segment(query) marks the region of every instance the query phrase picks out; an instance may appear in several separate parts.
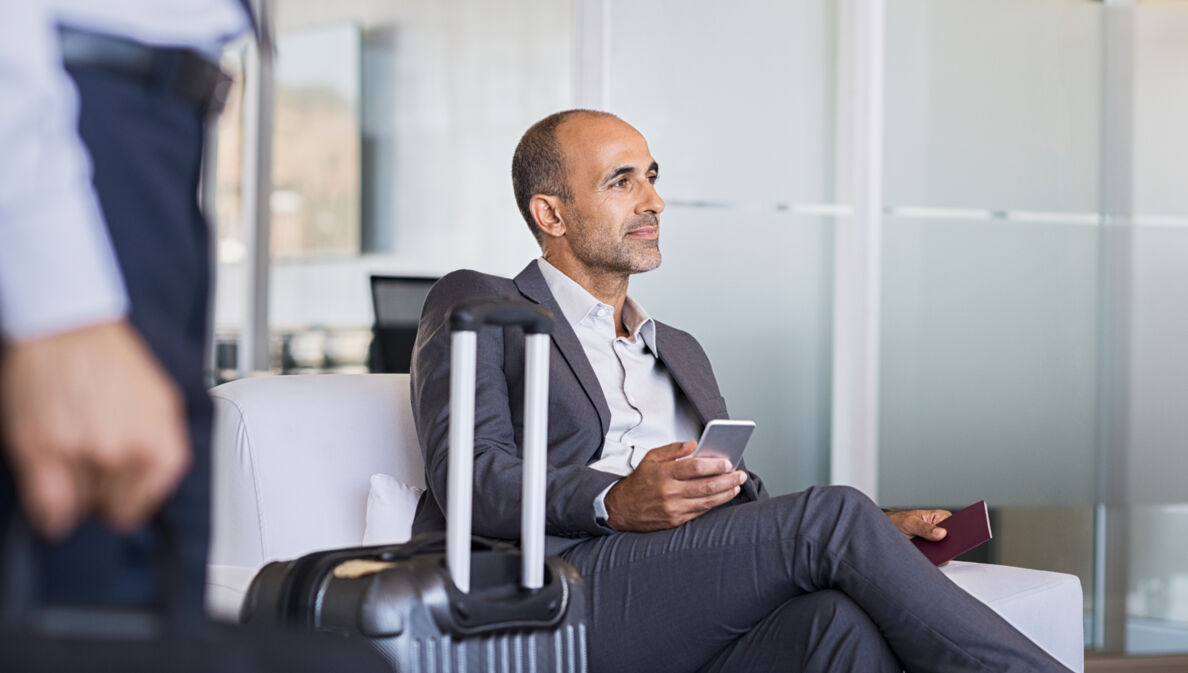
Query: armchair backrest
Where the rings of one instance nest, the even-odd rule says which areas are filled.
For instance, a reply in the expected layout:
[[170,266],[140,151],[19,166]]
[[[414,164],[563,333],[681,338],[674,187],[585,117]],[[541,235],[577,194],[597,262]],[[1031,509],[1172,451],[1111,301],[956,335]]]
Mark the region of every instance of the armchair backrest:
[[258,567],[271,560],[294,558],[312,550],[361,544],[364,530],[370,476],[375,473],[391,474],[407,484],[424,487],[424,468],[412,419],[408,374],[369,374],[365,375],[302,375],[249,378],[223,384],[211,390],[215,413],[212,447],[213,468],[211,565]]

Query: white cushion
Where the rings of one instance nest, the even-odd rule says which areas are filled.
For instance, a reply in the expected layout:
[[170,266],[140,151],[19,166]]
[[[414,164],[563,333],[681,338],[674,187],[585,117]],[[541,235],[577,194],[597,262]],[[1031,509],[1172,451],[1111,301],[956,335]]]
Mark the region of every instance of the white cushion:
[[418,501],[425,489],[407,484],[389,474],[378,473],[371,476],[366,515],[366,525],[362,541],[362,545],[371,545],[406,542],[410,537],[413,519]]
[[942,568],[943,572],[960,587],[989,606],[1025,635],[1066,666],[1079,673],[1084,667],[1083,594],[1079,578],[1073,575],[1005,566],[954,561]]

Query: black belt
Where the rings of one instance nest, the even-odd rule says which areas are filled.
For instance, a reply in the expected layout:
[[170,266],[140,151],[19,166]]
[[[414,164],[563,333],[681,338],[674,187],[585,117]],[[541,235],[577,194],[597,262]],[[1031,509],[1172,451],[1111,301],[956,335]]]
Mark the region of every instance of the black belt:
[[96,69],[134,79],[147,87],[172,96],[181,101],[199,106],[205,113],[217,115],[221,111],[231,84],[231,78],[216,65],[193,50],[177,48],[153,47],[120,37],[62,27],[59,33],[63,63],[68,70]]

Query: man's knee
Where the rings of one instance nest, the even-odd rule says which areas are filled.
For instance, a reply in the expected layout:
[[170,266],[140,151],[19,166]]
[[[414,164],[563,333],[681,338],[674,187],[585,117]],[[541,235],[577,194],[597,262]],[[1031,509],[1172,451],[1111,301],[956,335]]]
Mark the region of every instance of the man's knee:
[[811,492],[819,507],[840,513],[863,513],[868,514],[881,512],[877,505],[865,494],[859,490],[849,486],[841,485],[837,486],[814,487]]
[[864,610],[845,594],[838,590],[826,589],[810,593],[798,600],[798,608],[811,613],[815,627],[826,630],[839,632],[851,630],[877,634],[878,630]]
[[866,612],[844,593],[834,590],[821,590],[797,599],[797,609],[811,614],[811,625],[807,632],[812,640],[805,662],[808,669],[834,670],[840,668],[846,670],[899,671],[898,663],[877,626]]

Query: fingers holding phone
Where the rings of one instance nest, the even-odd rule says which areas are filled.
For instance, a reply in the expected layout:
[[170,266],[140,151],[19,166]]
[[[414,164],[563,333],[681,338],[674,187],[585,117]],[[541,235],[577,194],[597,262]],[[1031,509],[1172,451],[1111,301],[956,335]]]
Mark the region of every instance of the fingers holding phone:
[[732,461],[719,456],[693,456],[700,444],[692,442],[678,442],[651,450],[632,473],[612,487],[604,500],[610,526],[616,530],[645,532],[676,527],[734,498],[747,478],[746,472],[734,470]]
[[710,421],[704,429],[695,451],[686,457],[714,457],[727,460],[732,468],[737,468],[741,461],[747,443],[756,426],[754,421],[744,420],[714,419]]

